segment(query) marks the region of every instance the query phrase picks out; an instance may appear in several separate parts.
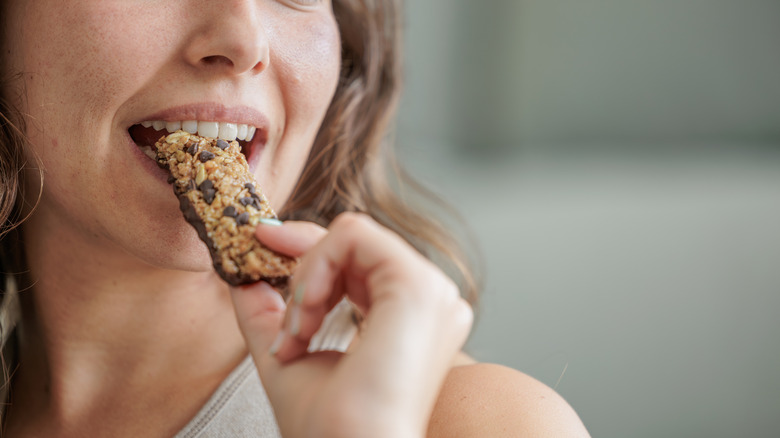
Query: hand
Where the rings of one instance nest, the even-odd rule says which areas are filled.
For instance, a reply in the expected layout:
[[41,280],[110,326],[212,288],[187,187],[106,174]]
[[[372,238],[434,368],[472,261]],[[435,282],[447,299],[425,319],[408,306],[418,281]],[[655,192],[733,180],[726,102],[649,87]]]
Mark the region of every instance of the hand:
[[[257,239],[276,250],[302,259],[291,281],[290,290],[294,295],[287,308],[278,293],[265,282],[232,290],[238,321],[276,414],[282,434],[286,437],[423,437],[436,399],[453,359],[466,340],[473,317],[470,306],[461,298],[454,283],[435,266],[398,236],[363,214],[345,213],[336,218],[327,231],[313,223],[289,222],[277,227],[262,225],[258,227]],[[331,352],[307,353],[306,349],[312,336],[320,326],[325,315],[345,295],[360,308],[365,317],[358,343],[346,354]]]

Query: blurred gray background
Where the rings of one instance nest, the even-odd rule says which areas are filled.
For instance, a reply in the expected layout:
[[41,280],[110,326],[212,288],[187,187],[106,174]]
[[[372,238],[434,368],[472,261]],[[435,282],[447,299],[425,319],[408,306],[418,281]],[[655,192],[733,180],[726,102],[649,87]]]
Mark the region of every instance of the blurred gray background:
[[515,367],[556,388],[575,408],[594,437],[780,437],[780,140],[780,0],[408,0],[407,5],[407,86],[399,124],[399,156],[413,174],[458,208],[482,248],[486,280],[479,322],[467,347],[478,358]]

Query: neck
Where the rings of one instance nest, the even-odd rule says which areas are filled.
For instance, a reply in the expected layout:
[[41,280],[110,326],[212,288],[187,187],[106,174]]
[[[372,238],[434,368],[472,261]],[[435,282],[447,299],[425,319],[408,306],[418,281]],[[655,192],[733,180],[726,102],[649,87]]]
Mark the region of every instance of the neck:
[[[245,345],[236,323],[227,288],[213,272],[190,272],[166,270],[153,267],[121,251],[91,246],[57,229],[56,236],[37,227],[35,233],[25,232],[25,246],[32,285],[31,290],[21,292],[23,312],[20,334],[20,370],[14,385],[19,396],[11,412],[22,412],[25,406],[38,408],[29,412],[45,412],[60,423],[76,423],[84,421],[113,405],[112,413],[123,408],[117,404],[116,394],[123,394],[122,403],[132,406],[134,396],[138,399],[136,406],[154,399],[173,402],[182,397],[183,420],[193,415],[224,378],[246,355]],[[156,406],[165,415],[173,412]]]

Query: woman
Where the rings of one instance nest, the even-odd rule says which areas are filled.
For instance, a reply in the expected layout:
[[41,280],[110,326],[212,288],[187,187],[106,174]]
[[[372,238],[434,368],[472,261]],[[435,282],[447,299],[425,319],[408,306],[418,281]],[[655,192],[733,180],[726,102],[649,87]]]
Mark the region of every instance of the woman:
[[[389,0],[267,0],[245,1],[10,0],[2,2],[3,150],[4,271],[9,274],[4,296],[4,355],[10,375],[3,436],[276,436],[402,437],[431,436],[587,436],[575,413],[551,390],[524,375],[500,366],[477,364],[459,352],[471,326],[471,311],[451,280],[385,224],[425,247],[443,247],[434,227],[393,198],[380,171],[385,132],[397,99],[397,4]],[[302,259],[290,286],[295,296],[287,305],[267,283],[229,289],[214,273],[205,247],[182,218],[164,173],[141,150],[150,142],[140,125],[174,129],[182,122],[196,123],[201,134],[230,122],[256,132],[244,148],[264,193],[288,221],[282,226],[260,225],[256,236],[269,247]],[[346,294],[367,317],[348,354],[305,351],[328,309]]]

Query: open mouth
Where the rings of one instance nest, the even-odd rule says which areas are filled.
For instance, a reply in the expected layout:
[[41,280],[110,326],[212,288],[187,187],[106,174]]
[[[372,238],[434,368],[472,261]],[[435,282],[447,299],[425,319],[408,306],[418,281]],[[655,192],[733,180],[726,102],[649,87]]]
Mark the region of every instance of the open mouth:
[[180,130],[203,137],[230,141],[237,140],[244,155],[249,160],[257,145],[264,144],[263,132],[252,125],[223,122],[203,121],[175,121],[171,122],[161,121],[145,121],[138,124],[132,125],[128,130],[129,135],[142,152],[152,159],[156,159],[156,152],[153,146],[160,138]]

